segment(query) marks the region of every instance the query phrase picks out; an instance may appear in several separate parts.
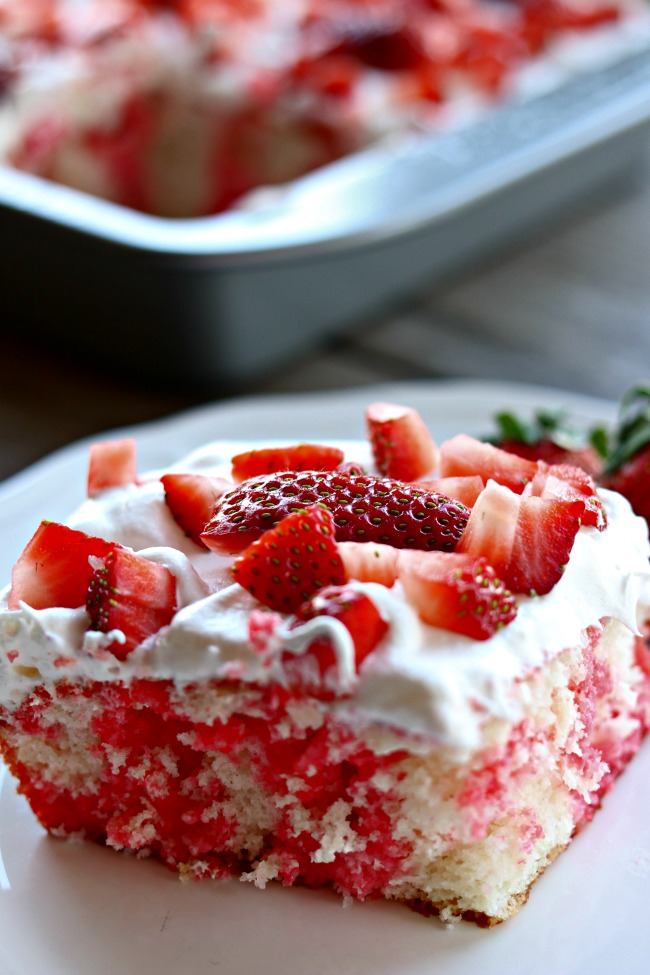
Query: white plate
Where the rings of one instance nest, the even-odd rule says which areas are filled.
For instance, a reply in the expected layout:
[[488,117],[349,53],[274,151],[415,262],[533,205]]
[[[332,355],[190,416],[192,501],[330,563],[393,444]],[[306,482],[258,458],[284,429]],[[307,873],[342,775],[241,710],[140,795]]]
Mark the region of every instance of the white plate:
[[[0,765],[0,974],[7,975],[211,975],[429,975],[608,975],[615,971],[633,975],[646,973],[650,944],[647,908],[650,885],[650,747],[643,748],[593,821],[534,887],[528,904],[516,918],[489,932],[465,923],[448,929],[435,919],[426,919],[398,905],[375,902],[345,905],[331,893],[271,887],[262,892],[236,881],[182,884],[165,867],[84,844],[64,843],[47,838]],[[365,388],[351,392],[237,401],[206,408],[132,431],[138,438],[141,469],[160,466],[209,439],[266,438],[315,439],[363,436],[363,409],[370,400],[382,398],[417,406],[439,440],[461,430],[478,434],[491,432],[493,414],[506,406],[523,410],[562,406],[587,423],[614,418],[612,404],[544,389],[500,384],[428,383]],[[41,517],[62,518],[83,494],[87,443],[72,445],[0,486],[1,578],[7,578],[12,561]]]

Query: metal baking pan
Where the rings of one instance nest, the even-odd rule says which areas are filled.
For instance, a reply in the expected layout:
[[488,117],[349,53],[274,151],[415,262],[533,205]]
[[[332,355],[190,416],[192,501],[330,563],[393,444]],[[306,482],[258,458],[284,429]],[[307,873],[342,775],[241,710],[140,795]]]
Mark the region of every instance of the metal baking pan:
[[454,132],[419,137],[394,148],[377,147],[347,158],[295,182],[261,206],[205,218],[173,220],[143,215],[22,173],[0,167],[0,315],[31,334],[120,370],[175,382],[230,388],[267,372],[427,286],[530,233],[532,228],[564,216],[577,202],[601,193],[608,183],[627,181],[644,154],[650,120],[650,49],[645,48],[597,70],[584,72],[544,95],[495,108],[474,123]]

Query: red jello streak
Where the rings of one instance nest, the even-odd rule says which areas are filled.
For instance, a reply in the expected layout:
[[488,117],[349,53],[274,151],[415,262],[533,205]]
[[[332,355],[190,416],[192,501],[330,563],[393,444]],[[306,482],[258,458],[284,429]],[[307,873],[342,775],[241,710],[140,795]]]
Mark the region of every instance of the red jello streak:
[[[136,681],[131,685],[93,683],[82,689],[61,681],[53,699],[43,690],[34,693],[16,712],[11,740],[16,743],[22,735],[47,736],[54,746],[59,739],[67,749],[69,730],[59,722],[58,702],[65,706],[67,718],[98,762],[97,779],[63,789],[43,781],[26,786],[24,792],[44,826],[58,833],[85,832],[90,839],[133,850],[144,848],[173,868],[200,859],[194,875],[223,876],[249,867],[247,854],[240,851],[239,824],[217,804],[229,796],[228,787],[211,764],[220,755],[249,767],[254,780],[268,796],[293,797],[318,836],[322,816],[340,799],[347,803],[349,827],[356,838],[350,852],[337,852],[324,863],[311,859],[320,842],[309,830],[297,831],[291,813],[292,803],[275,803],[275,821],[255,859],[272,858],[283,883],[301,882],[313,887],[334,886],[340,893],[362,898],[373,896],[403,869],[409,845],[393,837],[393,818],[399,802],[372,782],[375,773],[398,762],[404,753],[377,756],[346,727],[328,714],[318,729],[306,729],[291,721],[289,707],[307,703],[307,699],[277,687],[245,695],[255,713],[236,713],[226,721],[197,722],[184,714],[173,684],[162,681]],[[70,713],[76,697],[79,712],[76,720]]]

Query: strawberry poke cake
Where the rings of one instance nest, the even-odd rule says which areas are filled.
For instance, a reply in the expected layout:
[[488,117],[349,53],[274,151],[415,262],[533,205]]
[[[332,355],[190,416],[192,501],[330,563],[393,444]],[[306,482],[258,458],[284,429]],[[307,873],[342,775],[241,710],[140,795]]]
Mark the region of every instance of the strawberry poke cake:
[[366,441],[265,445],[211,443],[163,471],[139,473],[133,440],[99,442],[90,449],[87,498],[65,524],[42,520],[17,561],[0,603],[0,749],[34,813],[53,837],[81,836],[119,851],[156,858],[185,879],[236,877],[262,888],[271,882],[331,889],[347,898],[395,900],[448,921],[464,918],[488,927],[515,915],[538,877],[589,820],[639,747],[650,722],[650,652],[645,641],[650,613],[648,526],[618,493],[598,489],[589,474],[574,466],[522,458],[463,434],[436,444],[421,417],[410,408],[375,402],[368,408]]
[[409,132],[449,128],[495,101],[528,90],[537,71],[543,90],[553,77],[565,81],[571,58],[564,57],[562,45],[594,36],[596,57],[602,58],[607,37],[618,52],[637,44],[647,26],[646,0],[409,0],[123,0],[0,0],[0,160],[17,168],[136,209],[167,216],[194,216],[225,210],[257,187],[282,184],[365,146]]

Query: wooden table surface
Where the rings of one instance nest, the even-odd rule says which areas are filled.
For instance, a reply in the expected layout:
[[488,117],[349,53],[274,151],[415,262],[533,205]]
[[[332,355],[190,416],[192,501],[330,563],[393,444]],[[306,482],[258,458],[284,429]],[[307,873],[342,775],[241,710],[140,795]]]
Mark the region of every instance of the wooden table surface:
[[[333,389],[386,381],[428,377],[490,378],[531,382],[617,400],[630,384],[650,377],[650,165],[643,161],[638,177],[615,195],[605,195],[599,202],[499,260],[416,297],[396,315],[381,317],[345,338],[239,391],[243,394]],[[55,350],[41,348],[4,321],[0,394],[0,480],[70,441],[128,424],[157,419],[183,409],[220,398],[218,390],[157,389],[149,384],[121,379],[85,362],[71,362]]]

